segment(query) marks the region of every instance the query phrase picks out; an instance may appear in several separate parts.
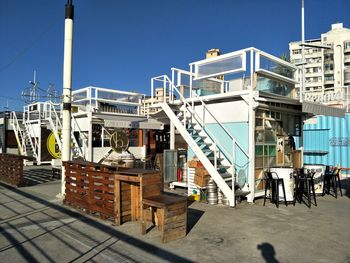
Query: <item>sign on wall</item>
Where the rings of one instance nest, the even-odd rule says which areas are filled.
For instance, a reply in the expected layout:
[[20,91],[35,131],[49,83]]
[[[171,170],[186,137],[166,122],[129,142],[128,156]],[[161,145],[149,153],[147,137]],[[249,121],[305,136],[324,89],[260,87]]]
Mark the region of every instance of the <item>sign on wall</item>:
[[61,150],[60,152],[59,147],[54,135],[52,131],[48,136],[47,139],[47,149],[51,156],[56,159],[60,159],[61,157]]
[[350,146],[350,137],[333,137],[329,139],[329,142],[330,146]]

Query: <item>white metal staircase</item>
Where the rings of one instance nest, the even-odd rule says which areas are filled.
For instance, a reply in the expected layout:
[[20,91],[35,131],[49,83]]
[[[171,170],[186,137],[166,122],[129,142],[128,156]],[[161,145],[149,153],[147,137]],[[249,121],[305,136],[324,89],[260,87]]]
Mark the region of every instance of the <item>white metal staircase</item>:
[[[47,128],[53,132],[55,138],[57,143],[60,150],[62,149],[61,135],[61,131],[62,127],[60,117],[56,109],[54,104],[50,102],[46,102],[42,103],[38,103],[36,112],[31,112],[30,107],[26,106],[24,110],[24,114],[22,120],[18,120],[16,113],[12,111],[10,117],[19,149],[21,154],[30,157],[32,157],[35,161],[40,162],[39,153],[39,147],[41,147],[38,142],[38,137],[41,135],[34,132],[38,129],[33,128],[33,121],[37,125],[46,125]],[[71,135],[72,144],[71,142],[72,157],[74,158],[79,156],[84,158],[83,152],[76,139],[72,129]]]
[[24,120],[21,124],[18,120],[16,113],[15,111],[11,112],[10,117],[18,146],[19,146],[20,154],[25,156],[32,157],[36,160],[38,159],[38,144],[35,135],[33,137],[33,130],[30,123],[28,123]]
[[[62,126],[60,117],[56,109],[54,104],[47,102],[44,107],[45,108],[44,113],[44,117],[45,119],[48,123],[47,128],[48,128],[52,131],[54,135],[60,151],[62,150],[62,146],[61,135]],[[82,150],[78,143],[75,136],[74,135],[73,129],[71,129],[71,138],[72,144],[71,142],[72,157],[84,157],[83,154]],[[75,118],[72,115],[73,119]]]
[[203,110],[203,114],[209,114],[216,123],[230,139],[232,144],[232,154],[228,153],[228,151],[220,142],[216,137],[206,126],[202,117],[196,112],[193,101],[190,103],[179,91],[167,76],[163,76],[165,82],[170,85],[171,97],[176,93],[176,97],[179,97],[181,103],[176,105],[171,102],[158,104],[163,110],[176,128],[201,162],[223,193],[228,199],[230,203],[230,206],[235,206],[235,175],[236,171],[235,152],[237,146],[246,155],[249,161],[248,155],[227,129],[223,126],[211,112],[205,103],[199,97],[197,98]]

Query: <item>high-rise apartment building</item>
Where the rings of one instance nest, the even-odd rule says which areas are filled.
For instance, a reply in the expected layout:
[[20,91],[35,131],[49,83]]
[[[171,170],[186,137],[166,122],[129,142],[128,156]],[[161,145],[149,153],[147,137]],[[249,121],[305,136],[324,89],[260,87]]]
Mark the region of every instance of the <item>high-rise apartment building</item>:
[[[305,40],[305,80],[304,97],[311,96],[316,101],[324,102],[324,98],[328,96],[328,102],[337,99],[329,97],[336,96],[333,94],[346,94],[345,87],[350,85],[350,29],[344,28],[342,23],[335,24],[332,24],[331,30],[326,33],[321,34],[321,38],[319,39]],[[291,62],[295,64],[302,64],[302,48],[300,40],[299,42],[291,42],[289,45]],[[300,90],[300,85],[296,85],[297,91],[298,95]]]

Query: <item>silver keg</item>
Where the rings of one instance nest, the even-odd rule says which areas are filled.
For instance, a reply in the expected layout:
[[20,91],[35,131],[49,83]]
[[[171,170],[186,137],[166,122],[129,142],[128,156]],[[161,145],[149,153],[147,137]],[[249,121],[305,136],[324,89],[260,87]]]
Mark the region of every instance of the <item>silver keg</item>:
[[207,186],[207,202],[210,204],[214,205],[218,203],[218,197],[217,186],[214,180],[210,179]]
[[229,201],[227,197],[223,194],[222,200],[222,204],[228,206],[229,206]]
[[222,204],[223,194],[220,188],[219,187],[217,192],[218,194],[218,204]]

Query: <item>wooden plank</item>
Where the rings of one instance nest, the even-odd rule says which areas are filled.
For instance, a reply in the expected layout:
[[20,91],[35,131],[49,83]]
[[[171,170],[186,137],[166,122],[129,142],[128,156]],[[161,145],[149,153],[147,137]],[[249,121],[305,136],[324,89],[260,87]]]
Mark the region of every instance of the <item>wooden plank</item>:
[[173,216],[180,215],[184,213],[185,213],[186,209],[187,208],[183,207],[172,211],[168,211],[166,214],[166,218],[172,217]]
[[168,211],[171,211],[176,210],[180,208],[184,208],[187,204],[187,201],[183,201],[185,202],[182,202],[171,205],[168,206]]
[[137,192],[137,188],[133,185],[131,185],[131,191],[130,195],[131,199],[131,219],[132,221],[136,221],[136,206],[135,204],[137,196],[135,192],[136,190]]
[[115,196],[114,200],[115,210],[114,208],[115,216],[115,223],[116,225],[120,225],[121,223],[121,208],[120,191],[121,186],[120,183],[120,179],[119,181],[116,177],[115,179],[114,190]]
[[185,228],[186,224],[183,219],[182,221],[170,223],[165,224],[164,229],[165,233],[170,232],[172,232],[169,230],[178,231],[177,228]]
[[142,185],[142,195],[143,197],[147,197],[152,195],[156,195],[154,194],[155,192],[159,194],[155,194],[158,195],[160,194],[162,190],[161,188],[162,184],[160,182],[159,184],[147,185],[146,186]]
[[162,240],[163,243],[167,243],[167,242],[182,238],[186,236],[186,230],[184,229],[180,230],[179,230],[172,233],[169,233],[165,234]]
[[140,182],[140,178],[135,176],[131,176],[125,175],[118,174],[114,175],[118,178],[118,180],[122,181],[133,182]]
[[185,223],[186,215],[184,212],[183,214],[181,214],[179,215],[166,218],[165,219],[165,224],[171,223],[179,221],[184,221]]

